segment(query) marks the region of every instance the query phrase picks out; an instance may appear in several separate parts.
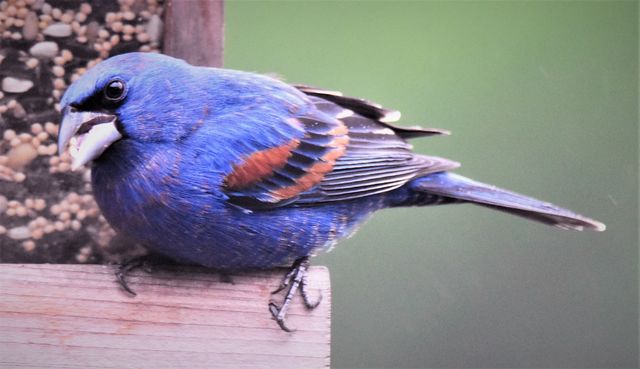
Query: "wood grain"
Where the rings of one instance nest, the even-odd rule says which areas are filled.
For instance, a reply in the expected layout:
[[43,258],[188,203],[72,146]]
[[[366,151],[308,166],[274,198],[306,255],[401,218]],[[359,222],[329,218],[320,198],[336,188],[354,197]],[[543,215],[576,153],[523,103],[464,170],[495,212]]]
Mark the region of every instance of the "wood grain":
[[224,29],[224,0],[168,0],[165,6],[165,23],[163,47],[163,53],[186,60],[191,64],[201,66],[222,67],[223,63]]
[[324,296],[321,304],[313,311],[306,310],[297,295],[290,310],[288,324],[298,330],[290,334],[282,331],[271,317],[266,304],[272,297],[271,292],[281,281],[283,270],[259,272],[232,276],[233,284],[220,282],[220,276],[202,268],[156,269],[151,275],[142,271],[132,273],[129,279],[131,287],[139,294],[133,298],[116,285],[112,266],[88,265],[0,264],[0,368],[312,368],[328,367],[330,350],[330,287],[328,270],[323,267],[312,267],[309,274],[311,288]]

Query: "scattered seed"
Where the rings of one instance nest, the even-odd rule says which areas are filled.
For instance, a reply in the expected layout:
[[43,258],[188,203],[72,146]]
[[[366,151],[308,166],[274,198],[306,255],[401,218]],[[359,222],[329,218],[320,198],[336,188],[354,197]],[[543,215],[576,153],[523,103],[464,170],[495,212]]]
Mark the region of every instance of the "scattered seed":
[[81,222],[77,220],[73,220],[71,223],[71,228],[76,231],[80,230],[82,226],[82,224]]
[[66,62],[69,62],[73,60],[73,55],[71,51],[66,49],[63,49],[61,53],[61,55]]
[[45,58],[53,58],[58,52],[58,47],[57,43],[50,41],[43,41],[36,44],[29,49],[30,54],[36,57]]
[[57,126],[54,124],[50,122],[46,122],[44,126],[46,132],[52,135],[57,135]]
[[32,252],[36,247],[36,243],[32,240],[28,240],[23,242],[22,241],[22,246],[25,251],[28,252]]
[[53,37],[61,38],[70,36],[72,33],[72,28],[68,23],[70,22],[66,22],[62,23],[55,23],[48,26],[43,30],[43,34]]
[[80,12],[87,15],[91,14],[92,10],[92,8],[90,4],[86,3],[82,3],[80,7]]
[[11,77],[6,77],[2,79],[2,90],[9,93],[22,93],[27,91],[31,89],[35,84],[30,80]]
[[81,23],[83,23],[85,22],[87,18],[87,14],[80,12],[75,15],[75,20]]
[[20,217],[24,217],[28,214],[28,210],[26,207],[22,206],[15,209],[16,215],[16,216]]
[[30,235],[32,236],[30,237],[36,240],[41,239],[44,235],[44,230],[40,228],[38,228],[33,230],[32,230]]
[[30,236],[30,232],[27,226],[19,226],[17,227],[11,228],[7,233],[8,237],[15,240],[19,240],[28,239]]
[[3,136],[4,140],[9,141],[16,137],[16,133],[15,131],[11,129],[8,129],[4,131]]
[[146,32],[142,32],[142,33],[137,34],[136,38],[139,42],[144,43],[149,42],[150,38],[148,34]]
[[38,211],[41,211],[45,209],[46,207],[46,201],[43,199],[39,198],[34,200],[34,209]]
[[14,181],[20,183],[24,181],[26,179],[26,175],[24,173],[20,172],[16,172],[13,177]]

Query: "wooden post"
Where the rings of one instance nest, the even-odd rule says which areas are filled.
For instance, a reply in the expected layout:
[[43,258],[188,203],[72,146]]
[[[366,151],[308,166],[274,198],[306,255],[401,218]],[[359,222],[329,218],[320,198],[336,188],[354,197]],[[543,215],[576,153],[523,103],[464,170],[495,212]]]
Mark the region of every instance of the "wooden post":
[[179,268],[175,270],[159,270],[149,274],[142,271],[132,273],[129,284],[139,295],[132,298],[116,284],[112,266],[90,265],[0,264],[0,368],[246,368],[320,368],[329,366],[330,305],[331,301],[328,273],[325,267],[311,267],[310,272],[310,288],[323,294],[323,301],[314,311],[305,310],[299,296],[295,298],[288,316],[288,324],[297,331],[290,333],[282,331],[272,319],[267,307],[273,289],[281,282],[282,270],[232,276],[234,284],[221,282],[218,275],[201,268]]
[[163,49],[163,53],[186,60],[190,64],[202,66],[223,67],[224,21],[224,0],[167,0],[165,7],[165,23]]

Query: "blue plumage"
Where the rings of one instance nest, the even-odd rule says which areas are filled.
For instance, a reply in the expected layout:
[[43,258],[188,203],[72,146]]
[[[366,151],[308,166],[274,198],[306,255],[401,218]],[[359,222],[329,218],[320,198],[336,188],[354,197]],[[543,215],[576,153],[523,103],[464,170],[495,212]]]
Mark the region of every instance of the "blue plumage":
[[[71,141],[74,167],[93,160],[92,183],[96,200],[108,222],[124,235],[174,259],[220,269],[263,268],[284,265],[326,249],[350,233],[373,212],[388,207],[470,202],[494,208],[563,228],[604,230],[603,224],[550,204],[464,178],[447,172],[459,166],[455,161],[413,153],[407,139],[447,133],[442,130],[393,126],[400,114],[370,102],[307,86],[291,86],[269,77],[244,72],[191,66],[180,60],[157,54],[132,53],[111,58],[98,65],[69,87],[61,102],[64,115],[59,141],[61,150]],[[277,318],[283,327],[283,317]]]

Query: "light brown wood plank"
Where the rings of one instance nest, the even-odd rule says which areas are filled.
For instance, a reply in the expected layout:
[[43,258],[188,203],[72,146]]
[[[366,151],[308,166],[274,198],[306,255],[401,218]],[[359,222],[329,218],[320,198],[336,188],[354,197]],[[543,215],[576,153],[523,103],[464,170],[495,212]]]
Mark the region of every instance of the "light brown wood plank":
[[288,324],[297,331],[290,333],[282,331],[271,317],[266,304],[273,298],[270,292],[280,283],[284,270],[265,271],[232,276],[234,284],[221,282],[219,275],[201,268],[178,268],[157,270],[150,274],[140,271],[133,272],[128,280],[139,296],[131,297],[115,282],[112,266],[88,265],[0,264],[0,368],[299,368],[329,367],[330,341],[330,310],[331,296],[328,270],[323,267],[311,267],[309,277],[310,286],[324,297],[321,303],[314,311],[305,310],[298,295],[289,312]]

